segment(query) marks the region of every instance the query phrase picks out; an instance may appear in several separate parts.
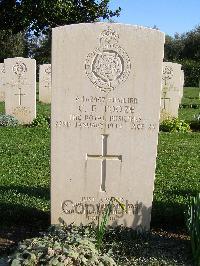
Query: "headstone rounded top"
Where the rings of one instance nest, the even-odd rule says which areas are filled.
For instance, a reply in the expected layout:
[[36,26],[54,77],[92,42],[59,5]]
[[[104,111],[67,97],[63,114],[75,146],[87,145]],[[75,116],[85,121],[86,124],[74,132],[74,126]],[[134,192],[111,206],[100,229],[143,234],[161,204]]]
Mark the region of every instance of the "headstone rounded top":
[[131,28],[137,30],[143,31],[147,33],[156,33],[156,34],[161,36],[161,38],[164,38],[165,34],[165,33],[159,30],[151,28],[138,25],[126,24],[121,23],[117,23],[99,22],[96,22],[92,23],[82,23],[72,24],[56,27],[52,29],[54,31],[61,30],[73,27],[73,28],[82,26],[89,27],[105,26],[110,27],[108,26],[117,27],[122,27]]

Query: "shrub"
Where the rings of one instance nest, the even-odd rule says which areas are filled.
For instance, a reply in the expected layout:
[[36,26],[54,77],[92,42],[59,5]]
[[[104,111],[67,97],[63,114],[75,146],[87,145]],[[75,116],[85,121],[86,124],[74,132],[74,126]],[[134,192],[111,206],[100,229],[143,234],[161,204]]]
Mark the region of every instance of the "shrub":
[[200,265],[200,192],[197,196],[190,199],[190,206],[188,207],[187,220],[187,226],[190,234],[191,240],[192,251],[194,262],[195,265],[198,266]]
[[16,118],[10,115],[2,114],[0,114],[0,126],[7,127],[12,127],[17,126],[19,122],[18,121]]
[[49,232],[41,237],[26,240],[21,243],[18,247],[14,255],[10,258],[10,262],[12,266],[19,265],[55,265],[59,266],[70,265],[86,265],[91,266],[95,265],[116,266],[116,264],[112,258],[106,254],[100,254],[95,246],[95,239],[91,237],[94,236],[92,231],[90,227],[78,227],[71,225],[69,226],[54,226],[50,228]]
[[200,62],[193,60],[183,59],[185,60],[180,60],[178,63],[182,64],[182,69],[184,70],[185,78],[185,86],[192,86],[197,87],[199,86],[200,74]]
[[188,132],[190,131],[190,127],[188,123],[187,123],[183,120],[181,120],[177,118],[169,118],[161,122],[160,126],[160,130],[164,132]]
[[42,127],[49,128],[50,126],[50,118],[47,117],[42,115],[38,115],[33,121],[31,124],[31,127]]

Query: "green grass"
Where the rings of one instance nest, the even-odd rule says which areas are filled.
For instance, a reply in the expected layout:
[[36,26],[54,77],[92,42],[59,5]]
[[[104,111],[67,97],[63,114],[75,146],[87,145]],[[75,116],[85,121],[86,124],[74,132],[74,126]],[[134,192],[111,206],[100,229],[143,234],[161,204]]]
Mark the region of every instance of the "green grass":
[[183,211],[188,201],[188,196],[196,195],[197,192],[200,191],[200,152],[199,154],[200,146],[200,133],[160,133],[159,138],[158,152],[155,184],[153,214],[153,223],[174,224],[180,224],[184,222]]
[[[184,90],[183,100],[186,99],[191,99],[191,103],[193,103],[193,100],[198,100],[199,98],[200,88],[190,87],[185,87]],[[200,100],[197,102],[200,103]]]
[[35,128],[28,128],[18,127],[16,128],[0,128],[0,166],[1,164],[0,173],[0,217],[1,224],[15,224],[39,222],[39,217],[43,217],[40,222],[43,222],[43,218],[47,217],[45,212],[49,211],[50,201],[49,203],[50,195],[49,191],[50,183],[50,130]]
[[[184,87],[184,92],[181,104],[200,104],[200,97],[199,99],[200,88],[186,87],[185,89]],[[194,120],[196,115],[200,114],[200,108],[195,109],[193,108],[183,108],[179,109],[179,118],[186,121],[186,122],[190,122]]]
[[190,122],[195,120],[195,116],[199,115],[200,113],[200,108],[196,109],[190,108],[181,108],[183,109],[179,109],[179,118],[183,120],[184,120],[189,123]]

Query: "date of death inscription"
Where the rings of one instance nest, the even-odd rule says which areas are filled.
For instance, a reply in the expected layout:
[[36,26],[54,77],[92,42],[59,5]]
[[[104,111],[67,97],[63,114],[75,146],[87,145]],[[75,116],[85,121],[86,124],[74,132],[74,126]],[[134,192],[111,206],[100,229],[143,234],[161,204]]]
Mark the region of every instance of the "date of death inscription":
[[94,97],[76,96],[72,103],[70,105],[68,114],[66,118],[62,120],[56,120],[53,125],[57,128],[63,128],[96,129],[104,130],[107,129],[120,129],[127,128],[133,130],[155,130],[157,124],[144,121],[141,113],[140,115],[137,109],[138,105],[138,99],[129,97]]

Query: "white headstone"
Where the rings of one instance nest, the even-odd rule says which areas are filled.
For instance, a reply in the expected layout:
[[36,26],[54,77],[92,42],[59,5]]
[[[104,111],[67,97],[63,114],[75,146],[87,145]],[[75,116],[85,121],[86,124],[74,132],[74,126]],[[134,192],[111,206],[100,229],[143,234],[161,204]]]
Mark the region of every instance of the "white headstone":
[[180,86],[180,105],[182,100],[184,89],[184,81],[185,83],[184,78],[184,70],[181,70],[181,75],[180,79],[181,77]]
[[4,63],[0,63],[0,102],[4,102],[5,100],[5,87],[4,83],[5,77],[5,70]]
[[180,100],[180,96],[181,78],[181,65],[176,63],[168,62],[164,62],[163,65],[162,87],[161,104],[161,120],[163,120],[170,117],[178,117],[178,112]]
[[40,65],[39,76],[39,101],[45,103],[51,103],[51,64],[42,64],[44,65]]
[[5,104],[6,114],[12,115],[12,116],[16,117],[21,124],[27,124],[31,123],[36,116],[36,62],[34,59],[17,57],[19,58],[10,58],[4,60],[5,66],[6,75],[5,82],[6,91],[5,98]]
[[153,194],[158,134],[160,105],[163,51],[164,43],[164,34],[156,30],[130,25],[102,23],[70,25],[53,29],[52,72],[52,155],[51,209],[52,223],[57,224],[61,218],[67,223],[86,224],[93,221],[97,223],[99,213],[112,197],[118,198],[125,206],[125,213],[117,205],[110,218],[110,224],[114,226],[118,224],[122,224],[127,227],[149,229]]

